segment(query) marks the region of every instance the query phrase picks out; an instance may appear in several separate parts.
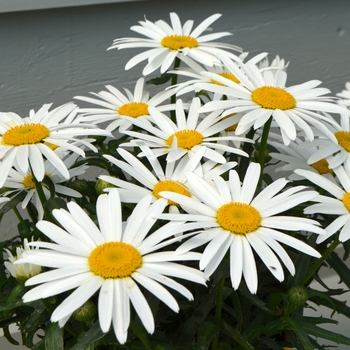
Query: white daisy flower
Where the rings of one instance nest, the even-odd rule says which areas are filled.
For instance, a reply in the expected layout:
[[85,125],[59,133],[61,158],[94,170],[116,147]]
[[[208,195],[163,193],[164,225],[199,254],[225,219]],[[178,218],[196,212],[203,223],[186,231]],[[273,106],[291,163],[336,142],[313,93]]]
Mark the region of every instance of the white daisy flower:
[[286,63],[285,60],[280,58],[279,55],[276,55],[272,62],[270,63],[268,58],[266,57],[264,60],[260,61],[258,65],[260,70],[272,69],[272,73],[275,69],[279,70],[278,69],[284,70],[286,71],[289,65],[289,62]]
[[346,171],[350,173],[350,120],[348,115],[341,114],[340,119],[340,125],[329,115],[328,116],[329,120],[333,120],[332,125],[328,125],[329,133],[334,137],[330,138],[320,136],[316,139],[312,141],[303,143],[298,147],[303,148],[312,148],[317,147],[318,149],[308,159],[308,164],[312,164],[326,158],[330,168],[333,169],[341,165],[345,167]]
[[31,249],[26,238],[23,241],[23,247],[16,247],[16,255],[14,256],[9,249],[4,249],[8,256],[7,261],[3,262],[5,266],[12,276],[16,278],[19,281],[24,282],[30,278],[41,273],[42,269],[41,266],[33,264],[27,263],[15,264],[15,262],[23,257],[24,253],[30,251]]
[[[205,83],[195,84],[196,87],[228,96],[227,100],[211,101],[201,107],[200,112],[208,112],[218,109],[225,109],[224,115],[241,112],[246,114],[240,120],[236,131],[237,135],[243,134],[253,126],[255,130],[261,127],[272,117],[280,129],[284,144],[288,145],[297,135],[297,128],[303,131],[309,140],[314,139],[314,134],[310,126],[311,125],[320,130],[329,137],[334,138],[322,121],[330,124],[333,121],[317,112],[343,113],[349,116],[350,112],[343,107],[329,101],[323,96],[331,91],[325,88],[315,88],[322,83],[316,79],[302,84],[286,87],[287,72],[280,70],[268,70],[260,71],[254,61],[245,63],[238,61],[234,62],[225,56],[219,55],[225,66],[241,83],[237,84],[226,80],[225,86]],[[207,72],[207,76],[220,82],[220,76]],[[256,57],[265,57],[261,54]]]
[[85,156],[84,152],[77,144],[85,146],[97,151],[95,147],[85,140],[80,140],[76,137],[91,135],[113,136],[108,132],[97,128],[92,125],[75,123],[74,119],[76,115],[76,104],[69,103],[53,109],[49,113],[50,104],[43,105],[37,112],[30,110],[29,117],[23,118],[13,112],[5,113],[0,113],[0,187],[3,186],[10,171],[13,166],[25,173],[31,168],[36,179],[41,182],[44,177],[45,172],[43,156],[56,167],[59,172],[66,178],[69,179],[69,173],[64,163],[51,148],[51,145],[55,145],[78,154]]
[[106,85],[107,91],[102,91],[98,93],[90,93],[100,98],[98,99],[89,97],[79,96],[73,97],[76,99],[91,103],[100,106],[100,108],[79,108],[79,112],[84,114],[84,116],[78,119],[90,123],[99,124],[105,122],[112,121],[106,128],[107,131],[113,131],[118,128],[127,129],[133,124],[127,120],[120,118],[120,116],[128,116],[134,118],[149,118],[148,106],[154,106],[160,111],[167,111],[175,109],[175,105],[173,104],[159,105],[175,93],[174,90],[162,91],[151,97],[148,91],[144,90],[144,77],[137,80],[133,94],[127,89],[125,89],[126,96],[117,89],[110,85]]
[[340,97],[341,99],[337,102],[348,107],[350,106],[350,82],[347,82],[345,85],[345,90],[344,90],[341,92],[336,94],[336,96]]
[[[42,220],[44,215],[44,210],[38,194],[33,180],[33,176],[31,172],[24,172],[20,170],[11,169],[4,185],[9,190],[2,194],[6,196],[17,194],[23,191],[27,192],[27,193],[21,204],[22,209],[25,209],[34,196],[34,203],[38,212],[38,220]],[[44,163],[45,175],[49,177],[54,187],[56,195],[62,195],[75,198],[80,198],[82,195],[78,192],[62,184],[67,181],[55,167],[53,164],[46,160]],[[71,168],[79,155],[73,154],[70,155],[67,155],[62,159],[66,166],[69,172],[69,179],[84,174],[89,166],[83,165],[75,168]],[[51,195],[49,190],[43,183],[42,186],[46,199],[49,199]],[[62,151],[56,151],[61,159],[62,157]]]
[[[198,283],[205,284],[203,273],[197,270],[174,262],[176,261],[199,260],[200,253],[186,253],[181,256],[172,251],[155,252],[160,249],[179,239],[173,238],[165,242],[160,242],[166,237],[167,225],[148,235],[150,230],[156,221],[154,217],[163,211],[164,203],[158,202],[150,206],[150,198],[145,198],[139,202],[126,223],[122,223],[121,205],[117,189],[107,194],[99,196],[96,205],[99,229],[86,212],[74,202],[67,203],[68,211],[61,209],[54,209],[53,215],[62,228],[50,222],[40,221],[36,227],[55,243],[35,242],[29,244],[43,249],[33,250],[27,253],[18,263],[33,263],[52,269],[28,280],[26,286],[40,285],[33,288],[23,296],[24,303],[62,293],[74,289],[72,293],[56,308],[51,317],[51,322],[58,322],[62,328],[73,312],[99,291],[98,311],[100,327],[104,333],[108,331],[112,323],[116,337],[121,344],[126,343],[130,318],[130,300],[148,333],[153,333],[155,328],[154,319],[148,303],[140,289],[140,284],[176,312],[180,309],[175,299],[164,286],[175,290],[190,300],[194,298],[189,290],[170,277],[177,277]],[[172,228],[174,223],[169,223]]]
[[[202,168],[200,161],[205,151],[204,147],[191,158],[184,157],[178,162],[166,163],[164,171],[161,164],[148,147],[142,145],[141,147],[151,166],[152,170],[151,172],[143,163],[130,153],[123,149],[119,148],[118,153],[124,158],[126,162],[121,161],[107,154],[103,156],[126,173],[132,179],[137,180],[142,186],[136,184],[129,181],[125,181],[115,177],[105,175],[101,175],[99,178],[117,187],[122,202],[131,203],[137,203],[146,196],[150,196],[152,202],[163,199],[159,193],[163,191],[171,191],[192,197],[191,190],[187,187],[187,180],[185,173],[195,171],[206,177],[210,177],[210,174],[220,175],[235,166],[237,162],[230,162],[226,163],[214,170],[212,165],[207,164]],[[178,212],[178,204],[172,201],[167,201],[169,205],[169,212]]]
[[115,39],[112,45],[109,49],[140,48],[151,48],[135,56],[126,64],[125,69],[128,70],[144,60],[148,60],[148,63],[143,70],[143,75],[147,75],[160,68],[161,73],[166,72],[177,57],[181,59],[186,56],[202,64],[209,66],[221,63],[216,55],[221,52],[227,55],[233,56],[233,54],[225,50],[231,50],[242,51],[239,47],[229,44],[212,41],[231,34],[228,32],[223,32],[200,35],[215,21],[222,16],[219,14],[214,14],[206,19],[192,31],[193,20],[186,21],[183,27],[177,13],[170,13],[171,26],[163,20],[159,20],[154,23],[148,20],[140,21],[140,25],[130,27],[130,29],[148,38],[123,38]]
[[182,206],[195,208],[199,214],[162,214],[160,218],[193,222],[182,225],[184,232],[187,224],[193,229],[208,228],[186,241],[176,251],[181,254],[209,242],[204,250],[200,263],[200,269],[204,269],[205,275],[210,276],[216,269],[226,254],[230,249],[230,272],[232,285],[236,290],[241,283],[242,274],[251,293],[256,293],[258,285],[258,279],[253,249],[277,280],[283,281],[284,273],[279,258],[293,276],[295,272],[294,264],[279,242],[290,246],[302,252],[315,257],[321,256],[316,250],[305,243],[278,230],[297,231],[307,231],[319,234],[324,234],[317,221],[305,218],[281,215],[276,215],[307,201],[311,200],[317,196],[317,191],[303,191],[305,186],[296,186],[279,193],[289,182],[283,178],[278,179],[255,196],[260,174],[260,165],[256,163],[251,163],[248,168],[242,186],[236,171],[230,171],[228,183],[222,177],[215,177],[211,183],[194,174],[188,174],[188,181],[195,195],[201,200],[202,204],[194,201],[190,198],[171,192],[162,192],[161,196],[177,202]]
[[[274,147],[279,152],[269,152],[269,156],[283,163],[278,165],[275,169],[276,172],[280,171],[284,171],[289,173],[288,179],[295,181],[303,179],[293,171],[296,169],[303,169],[315,172],[324,176],[331,177],[334,172],[329,166],[328,161],[324,158],[319,160],[313,163],[309,164],[308,160],[314,153],[318,151],[318,147],[300,147],[304,142],[302,139],[297,137],[293,142],[292,140],[288,146],[287,146],[280,142],[268,140],[268,144]],[[269,136],[271,139],[271,132]]]
[[248,156],[246,152],[220,143],[229,140],[238,139],[242,141],[249,140],[241,137],[233,136],[212,136],[235,123],[236,117],[234,116],[222,121],[220,116],[221,111],[216,111],[208,115],[199,122],[199,114],[198,110],[201,104],[200,98],[194,98],[191,103],[187,118],[184,111],[182,100],[178,99],[176,103],[176,125],[169,117],[152,107],[149,108],[152,119],[155,126],[143,123],[137,119],[132,122],[140,128],[144,129],[149,134],[125,130],[125,133],[133,137],[129,143],[125,143],[120,146],[125,147],[134,147],[141,143],[145,143],[153,151],[156,156],[167,154],[166,162],[172,162],[177,160],[187,154],[192,155],[204,146],[207,147],[203,157],[221,163],[225,163],[227,159],[220,153],[224,151],[241,155]]
[[312,200],[319,203],[310,206],[305,209],[303,213],[310,214],[315,214],[319,213],[324,214],[335,215],[339,216],[334,221],[325,228],[327,235],[318,237],[317,243],[321,243],[340,230],[339,239],[342,242],[346,242],[350,237],[350,179],[349,175],[342,166],[333,169],[339,183],[336,183],[318,174],[305,170],[294,170],[297,174],[307,179],[326,191],[335,198],[323,195],[320,195]]

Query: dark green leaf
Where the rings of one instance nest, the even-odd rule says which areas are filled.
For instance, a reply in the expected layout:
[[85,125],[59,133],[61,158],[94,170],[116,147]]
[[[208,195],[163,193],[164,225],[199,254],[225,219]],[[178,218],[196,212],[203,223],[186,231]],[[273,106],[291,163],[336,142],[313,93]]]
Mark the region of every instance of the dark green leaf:
[[215,335],[217,335],[219,331],[219,328],[217,324],[207,322],[202,325],[198,331],[197,340],[197,347],[202,350],[206,350],[209,349],[211,343]]
[[[49,323],[46,328],[45,337],[45,350],[64,350],[63,333],[63,329],[59,327],[58,323]],[[80,349],[84,349],[86,348],[82,348]]]
[[98,320],[90,329],[90,330],[85,333],[79,340],[76,344],[72,346],[69,350],[80,350],[85,349],[90,345],[96,341],[104,337],[104,334],[100,328]]
[[286,323],[289,327],[295,334],[296,335],[298,340],[298,344],[293,343],[293,345],[298,347],[299,350],[301,344],[301,349],[306,350],[314,350],[314,348],[310,341],[308,337],[308,334],[300,323],[289,317],[284,317]]
[[146,82],[147,85],[153,84],[154,85],[161,85],[167,83],[174,75],[175,74],[164,73],[159,77],[151,79]]
[[17,228],[18,228],[18,232],[20,236],[22,239],[27,238],[29,242],[32,235],[31,226],[31,225],[30,221],[27,219],[24,220],[18,223]]
[[20,345],[18,341],[17,341],[12,337],[10,331],[9,333],[9,329],[8,326],[6,326],[4,327],[3,328],[4,337],[8,340],[7,341],[10,343],[14,345]]
[[311,335],[332,341],[337,343],[340,344],[350,345],[350,338],[349,338],[345,336],[326,329],[322,328],[310,323],[304,322],[302,322],[301,326],[304,330],[306,332]]
[[224,321],[222,320],[221,324],[223,332],[229,336],[231,338],[238,344],[242,347],[239,347],[243,350],[254,350],[254,347],[249,343],[245,337],[234,328],[229,325]]
[[12,197],[10,201],[5,203],[0,209],[0,214],[3,214],[7,212],[13,208],[18,204],[22,202],[26,195],[26,193],[25,191],[21,191],[13,197]]
[[60,198],[54,197],[56,198],[51,198],[44,203],[45,208],[46,208],[51,212],[55,209],[59,209],[64,208],[62,209],[67,209],[66,202],[61,198]]
[[44,185],[50,192],[50,197],[54,197],[55,195],[55,186],[53,182],[49,176],[45,175],[43,180],[42,181],[42,185]]
[[350,278],[349,269],[347,266],[339,257],[334,251],[329,258],[328,257],[327,261],[332,269],[338,274],[342,282],[350,289]]

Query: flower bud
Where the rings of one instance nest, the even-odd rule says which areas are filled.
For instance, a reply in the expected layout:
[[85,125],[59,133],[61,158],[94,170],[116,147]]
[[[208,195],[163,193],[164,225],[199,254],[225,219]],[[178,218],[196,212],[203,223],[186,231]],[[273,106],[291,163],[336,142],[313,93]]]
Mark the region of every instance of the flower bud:
[[89,186],[87,181],[83,179],[78,179],[71,182],[70,181],[69,187],[73,189],[74,190],[78,191],[80,193],[85,194],[88,190]]
[[288,300],[292,306],[302,306],[305,304],[309,297],[307,290],[302,286],[297,286],[290,288],[287,294]]
[[97,311],[97,309],[95,305],[92,301],[88,300],[88,301],[84,303],[81,307],[74,311],[73,316],[77,321],[89,323],[93,321]]
[[101,179],[98,179],[95,185],[96,192],[100,195],[104,193],[104,189],[108,188],[112,188],[115,187],[115,186],[108,182]]

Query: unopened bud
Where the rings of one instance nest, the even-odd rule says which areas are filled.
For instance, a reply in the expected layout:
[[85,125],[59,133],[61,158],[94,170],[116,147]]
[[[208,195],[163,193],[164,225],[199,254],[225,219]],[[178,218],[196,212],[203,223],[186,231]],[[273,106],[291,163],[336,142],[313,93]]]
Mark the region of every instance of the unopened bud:
[[97,311],[95,304],[91,301],[89,300],[86,302],[79,308],[73,312],[73,317],[77,320],[81,322],[84,322],[89,323],[93,321]]

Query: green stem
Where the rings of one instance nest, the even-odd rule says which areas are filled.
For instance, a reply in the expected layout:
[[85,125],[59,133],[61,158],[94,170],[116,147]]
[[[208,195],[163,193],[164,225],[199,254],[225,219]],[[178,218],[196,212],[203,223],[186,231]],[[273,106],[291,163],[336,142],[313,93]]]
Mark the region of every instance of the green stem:
[[24,220],[22,216],[18,210],[16,206],[12,208],[14,209],[13,210],[20,222],[23,222]]
[[341,242],[337,239],[333,241],[333,242],[324,252],[321,258],[318,259],[310,269],[306,275],[303,279],[299,284],[301,286],[305,285],[310,279],[312,279],[315,273],[321,266],[324,262],[335,249],[339,244]]
[[267,122],[266,122],[264,126],[263,131],[261,138],[259,147],[258,162],[259,163],[261,167],[261,171],[259,180],[258,187],[261,187],[262,183],[262,178],[264,169],[265,161],[265,154],[270,127],[272,122],[272,118],[271,116]]
[[153,350],[153,348],[151,344],[148,339],[147,335],[145,331],[139,327],[131,320],[130,323],[130,327],[131,329],[134,333],[141,341],[143,343],[144,349],[149,350]]
[[[226,275],[224,273],[222,277],[221,277],[218,285],[216,303],[215,318],[215,322],[217,326],[219,326],[221,321],[222,308],[223,302],[223,292],[225,283],[225,279]],[[219,335],[219,328],[213,339],[211,347],[214,350],[216,350],[218,345]]]
[[41,184],[36,178],[33,173],[32,169],[31,168],[32,177],[33,183],[34,181],[35,186],[38,196],[43,208],[46,219],[47,219],[51,218],[51,214],[50,212],[45,206],[46,201],[47,201]]
[[[172,78],[171,79],[171,86],[173,86],[177,84],[178,76],[177,74],[173,74]],[[175,70],[180,66],[181,60],[177,57],[176,57],[174,63],[174,65],[173,69]],[[171,116],[171,119],[174,123],[176,120],[176,114],[174,110],[170,112]],[[170,100],[171,104],[175,104],[176,102],[176,94],[172,95]]]

